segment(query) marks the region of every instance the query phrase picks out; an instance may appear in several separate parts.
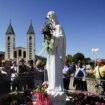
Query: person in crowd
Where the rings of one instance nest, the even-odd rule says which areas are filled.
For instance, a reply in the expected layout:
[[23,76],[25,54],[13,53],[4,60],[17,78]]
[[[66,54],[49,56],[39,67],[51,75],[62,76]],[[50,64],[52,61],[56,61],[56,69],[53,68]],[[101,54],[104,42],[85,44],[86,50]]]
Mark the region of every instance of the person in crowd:
[[85,68],[86,66],[86,71],[91,70],[92,70],[92,68],[91,63],[86,63]]
[[12,91],[15,91],[18,85],[17,76],[18,76],[17,71],[17,65],[15,60],[12,61],[11,72],[11,77],[12,87]]
[[29,60],[28,63],[28,64],[27,68],[29,73],[28,84],[28,88],[30,89],[34,89],[34,75],[35,69],[33,64],[33,60]]
[[2,63],[0,69],[0,93],[8,92],[7,91],[7,85],[8,81],[7,83],[8,80],[6,79],[7,75],[7,73],[5,69],[5,60],[2,60]]
[[38,59],[35,64],[35,70],[40,71],[42,71],[42,61],[39,59]]
[[87,91],[87,87],[86,78],[86,72],[84,66],[83,68],[83,63],[79,61],[77,65],[77,69],[75,73],[74,81],[73,86],[75,86],[75,89],[78,90],[82,90]]
[[73,61],[71,64],[72,69],[72,73],[75,73],[76,69],[76,65]]
[[7,72],[8,78],[10,81],[11,79],[11,61],[12,60],[8,59],[6,60],[5,61],[5,71]]
[[0,69],[0,73],[3,75],[7,75],[7,72],[5,70],[5,60],[2,60],[2,63]]
[[99,80],[100,78],[102,85],[102,87],[103,91],[101,93],[102,95],[105,94],[105,65],[103,59],[97,59],[96,64],[96,65],[95,69],[88,72],[86,73],[94,75],[97,81],[97,78]]
[[36,84],[35,88],[37,85],[42,86],[42,84],[44,81],[44,67],[43,66],[45,65],[42,65],[42,60],[38,59],[35,64],[35,71],[38,71],[35,73],[38,73],[38,75],[34,77],[37,79],[35,80]]
[[64,88],[65,90],[69,90],[70,78],[72,69],[70,65],[69,64],[68,60],[65,60],[65,64],[62,72],[63,72],[63,80]]
[[27,89],[27,85],[28,73],[29,73],[27,69],[27,65],[26,67],[25,62],[23,58],[22,57],[19,61],[18,72],[18,81],[19,79],[18,89],[16,90],[23,90],[23,87],[25,91]]
[[6,78],[6,90],[7,92],[11,91],[11,86],[10,88],[11,84],[11,61],[12,60],[9,59],[5,60],[4,72],[5,71],[7,73]]

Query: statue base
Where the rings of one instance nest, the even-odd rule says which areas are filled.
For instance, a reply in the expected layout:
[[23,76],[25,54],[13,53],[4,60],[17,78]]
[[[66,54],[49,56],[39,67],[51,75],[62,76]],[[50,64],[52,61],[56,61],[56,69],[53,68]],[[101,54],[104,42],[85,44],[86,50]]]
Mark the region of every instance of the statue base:
[[62,92],[49,91],[47,91],[48,94],[51,101],[52,105],[66,105],[66,94],[65,93],[61,91]]

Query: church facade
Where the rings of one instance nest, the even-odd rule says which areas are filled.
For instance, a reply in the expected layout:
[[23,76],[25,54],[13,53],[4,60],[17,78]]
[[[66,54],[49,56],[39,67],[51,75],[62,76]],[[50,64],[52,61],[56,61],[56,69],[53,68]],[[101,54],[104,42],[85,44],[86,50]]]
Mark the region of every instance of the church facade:
[[24,59],[26,62],[31,59],[34,60],[35,58],[35,33],[33,28],[32,23],[30,25],[28,29],[26,37],[27,37],[27,43],[26,48],[22,47],[15,47],[15,38],[16,36],[13,28],[11,24],[12,23],[10,23],[7,29],[6,33],[5,37],[6,35],[5,40],[5,59],[12,59],[18,62],[19,62],[20,57],[21,58],[25,58]]

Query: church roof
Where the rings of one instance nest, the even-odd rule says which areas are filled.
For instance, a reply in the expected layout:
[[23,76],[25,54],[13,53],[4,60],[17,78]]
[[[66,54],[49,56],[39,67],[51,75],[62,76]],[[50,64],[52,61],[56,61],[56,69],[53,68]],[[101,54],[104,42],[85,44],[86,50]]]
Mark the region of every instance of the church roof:
[[20,47],[16,47],[15,49],[27,49],[23,47],[18,46]]
[[15,35],[13,28],[11,24],[12,23],[10,23],[6,32],[6,34],[10,34]]
[[33,23],[31,23],[27,32],[27,34],[35,34],[32,24]]

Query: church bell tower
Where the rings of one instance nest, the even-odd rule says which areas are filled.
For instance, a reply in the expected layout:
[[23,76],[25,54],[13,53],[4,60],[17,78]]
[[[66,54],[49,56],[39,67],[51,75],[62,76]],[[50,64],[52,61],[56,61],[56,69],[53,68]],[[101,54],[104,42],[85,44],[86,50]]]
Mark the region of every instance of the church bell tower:
[[11,21],[6,32],[6,36],[5,41],[6,39],[5,44],[5,59],[14,59],[14,55],[15,41],[15,34],[13,28],[11,24]]
[[35,33],[33,28],[32,23],[31,23],[27,32],[27,58],[26,56],[27,61],[31,59],[34,60],[35,58]]

